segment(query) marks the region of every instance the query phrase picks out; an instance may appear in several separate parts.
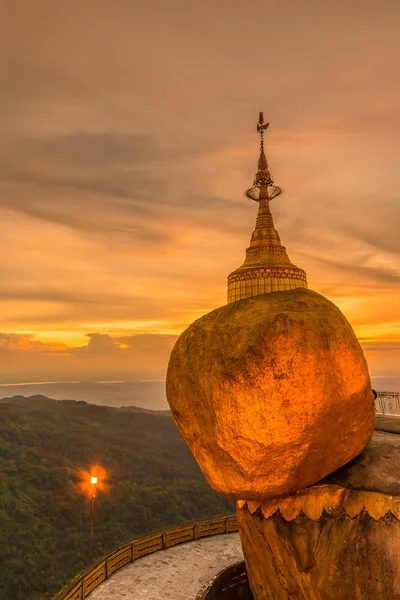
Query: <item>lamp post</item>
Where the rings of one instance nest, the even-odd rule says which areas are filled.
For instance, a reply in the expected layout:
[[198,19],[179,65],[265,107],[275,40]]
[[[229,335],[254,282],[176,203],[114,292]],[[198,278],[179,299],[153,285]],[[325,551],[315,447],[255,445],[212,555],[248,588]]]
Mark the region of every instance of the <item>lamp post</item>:
[[91,546],[91,559],[93,562],[94,556],[94,516],[95,500],[97,488],[98,480],[97,476],[91,476],[90,481],[90,491],[91,513],[91,530],[90,534]]
[[78,489],[88,497],[90,502],[90,543],[91,561],[93,561],[95,552],[94,544],[95,540],[95,500],[97,495],[97,491],[105,492],[109,489],[104,480],[107,478],[107,473],[104,467],[98,464],[91,467],[90,471],[82,470],[80,473],[80,481],[78,484]]

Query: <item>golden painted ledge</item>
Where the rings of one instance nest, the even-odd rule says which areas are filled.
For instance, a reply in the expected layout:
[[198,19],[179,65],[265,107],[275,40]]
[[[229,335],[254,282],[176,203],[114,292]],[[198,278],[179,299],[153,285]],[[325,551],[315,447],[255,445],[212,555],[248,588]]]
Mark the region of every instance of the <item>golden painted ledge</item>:
[[400,521],[400,436],[392,433],[376,431],[370,443],[362,453],[345,466],[315,485],[297,492],[291,495],[279,496],[262,503],[251,501],[238,501],[237,505],[240,510],[246,505],[250,514],[254,514],[258,509],[265,519],[279,511],[283,518],[287,521],[293,521],[301,512],[309,518],[315,521],[321,518],[324,511],[327,515],[336,516],[343,512],[350,518],[354,518],[364,510],[375,520],[382,518],[390,511]]

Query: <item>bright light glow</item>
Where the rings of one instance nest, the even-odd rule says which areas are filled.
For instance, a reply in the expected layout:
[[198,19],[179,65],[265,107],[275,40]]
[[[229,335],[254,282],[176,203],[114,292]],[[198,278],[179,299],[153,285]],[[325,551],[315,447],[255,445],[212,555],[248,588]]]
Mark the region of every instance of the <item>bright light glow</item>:
[[95,465],[90,468],[90,471],[81,471],[80,476],[80,481],[78,484],[78,490],[84,493],[91,498],[97,494],[97,490],[100,490],[102,492],[106,492],[108,488],[104,481],[107,477],[106,469],[100,465]]

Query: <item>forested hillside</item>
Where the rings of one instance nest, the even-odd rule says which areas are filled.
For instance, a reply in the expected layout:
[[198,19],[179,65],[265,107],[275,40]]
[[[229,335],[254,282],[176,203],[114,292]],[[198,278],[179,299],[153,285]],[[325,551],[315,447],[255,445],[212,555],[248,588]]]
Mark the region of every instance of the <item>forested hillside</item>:
[[95,555],[100,556],[125,540],[182,523],[234,512],[233,503],[218,496],[212,492],[180,435],[169,413],[106,407],[71,401],[58,402],[41,397],[26,399],[16,398],[0,404],[0,598],[10,600],[32,600],[49,597],[90,562],[90,501],[78,490],[79,472],[95,464],[102,464],[108,472],[108,492],[97,496],[95,509]]

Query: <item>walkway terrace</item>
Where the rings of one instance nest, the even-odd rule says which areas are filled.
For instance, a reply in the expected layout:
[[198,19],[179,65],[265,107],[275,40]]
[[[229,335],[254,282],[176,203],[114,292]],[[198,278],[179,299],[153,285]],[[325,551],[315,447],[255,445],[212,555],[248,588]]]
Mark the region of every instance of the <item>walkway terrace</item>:
[[95,589],[89,596],[90,600],[194,600],[202,587],[220,571],[236,562],[243,560],[243,556],[238,533],[231,533],[185,543],[141,558],[125,567]]

